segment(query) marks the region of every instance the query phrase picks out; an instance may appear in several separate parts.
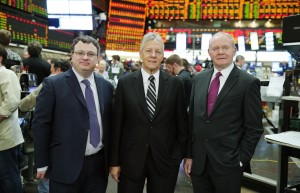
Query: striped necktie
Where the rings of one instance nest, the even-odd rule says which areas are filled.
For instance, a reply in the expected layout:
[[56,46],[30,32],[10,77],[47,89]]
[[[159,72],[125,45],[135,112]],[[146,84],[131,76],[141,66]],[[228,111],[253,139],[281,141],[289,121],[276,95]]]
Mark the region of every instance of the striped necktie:
[[146,97],[147,107],[149,111],[149,114],[152,121],[155,112],[156,104],[156,89],[154,81],[155,79],[153,75],[152,74],[149,78],[150,83],[148,87]]

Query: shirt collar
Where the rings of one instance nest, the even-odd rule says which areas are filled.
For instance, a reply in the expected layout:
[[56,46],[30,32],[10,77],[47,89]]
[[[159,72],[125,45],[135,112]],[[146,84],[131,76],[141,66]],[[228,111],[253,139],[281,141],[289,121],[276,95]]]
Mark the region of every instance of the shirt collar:
[[[151,75],[147,73],[142,67],[141,70],[141,71],[144,83],[146,83]],[[160,78],[159,77],[160,70],[158,70],[158,71],[153,74],[152,74],[154,77],[156,81]]]
[[79,73],[76,72],[76,69],[75,71],[73,67],[72,69],[75,74],[77,78],[79,83],[83,82],[81,81],[85,79],[89,80],[90,84],[93,86],[95,83],[94,77],[94,73],[90,74],[92,75],[87,78],[82,77]]
[[[231,72],[234,67],[234,64],[233,63],[231,64],[227,67],[224,69],[223,69],[220,71],[223,77],[227,79],[227,78]],[[212,78],[214,78],[217,72],[219,72],[214,66],[214,70]]]

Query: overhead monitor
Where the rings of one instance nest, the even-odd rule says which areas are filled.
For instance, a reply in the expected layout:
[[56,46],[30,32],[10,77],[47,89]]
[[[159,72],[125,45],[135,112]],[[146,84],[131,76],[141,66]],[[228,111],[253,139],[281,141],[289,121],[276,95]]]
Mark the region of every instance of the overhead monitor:
[[258,36],[257,32],[251,32],[250,35],[251,46],[251,50],[259,50],[258,37]]
[[265,34],[266,50],[267,51],[274,51],[274,33],[272,32],[266,32]]
[[185,51],[187,46],[187,37],[186,33],[177,33],[176,36],[176,50],[179,51]]
[[55,14],[92,14],[92,4],[91,0],[47,0],[47,11],[48,15]]
[[209,48],[209,40],[210,40],[212,36],[213,35],[208,33],[204,33],[202,34],[201,45],[201,50],[203,51],[207,51]]
[[58,21],[58,25],[50,26],[49,25],[49,29],[53,29],[70,30],[92,30],[93,28],[93,20],[92,16],[87,16],[69,15],[48,15],[49,19],[54,19]]
[[245,50],[245,37],[243,36],[238,36],[238,51],[241,52],[245,52],[246,48]]

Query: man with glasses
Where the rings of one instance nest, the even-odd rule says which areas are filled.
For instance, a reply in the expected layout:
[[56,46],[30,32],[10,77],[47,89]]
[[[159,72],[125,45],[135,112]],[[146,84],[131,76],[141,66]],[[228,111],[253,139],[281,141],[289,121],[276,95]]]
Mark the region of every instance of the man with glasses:
[[37,172],[37,178],[42,179],[49,178],[49,189],[51,193],[105,193],[108,179],[108,165],[107,161],[108,145],[108,136],[111,125],[112,97],[113,89],[112,85],[101,77],[93,73],[98,60],[98,56],[100,49],[98,42],[92,37],[83,35],[74,39],[71,49],[71,69],[65,72],[55,76],[47,77],[43,82],[43,86],[37,98],[36,108],[34,113],[32,125]]
[[146,188],[148,193],[174,193],[180,163],[186,154],[188,134],[187,117],[183,84],[181,80],[175,77],[169,75],[159,68],[164,56],[164,43],[161,37],[156,33],[151,32],[144,35],[140,48],[140,57],[143,61],[141,69],[121,78],[117,86],[115,99],[114,118],[110,141],[111,145],[110,158],[111,174],[114,180],[118,181],[118,193],[142,193],[144,188],[145,180],[147,180]]
[[240,193],[242,176],[245,167],[250,161],[263,130],[262,123],[262,112],[260,92],[260,81],[256,78],[237,68],[233,62],[233,58],[236,53],[235,44],[233,38],[229,34],[222,32],[218,32],[210,39],[208,52],[213,62],[214,68],[198,74],[194,77],[189,110],[190,124],[190,134],[188,153],[188,157],[185,161],[185,172],[192,180],[194,193]]

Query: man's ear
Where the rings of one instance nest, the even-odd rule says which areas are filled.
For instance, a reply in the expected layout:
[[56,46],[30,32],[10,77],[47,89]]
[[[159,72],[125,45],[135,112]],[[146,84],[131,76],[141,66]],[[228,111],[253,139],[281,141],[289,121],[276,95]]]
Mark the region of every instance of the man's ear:
[[3,59],[2,55],[1,57],[0,55],[0,63],[2,63]]

